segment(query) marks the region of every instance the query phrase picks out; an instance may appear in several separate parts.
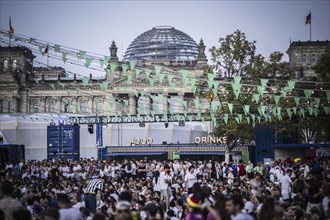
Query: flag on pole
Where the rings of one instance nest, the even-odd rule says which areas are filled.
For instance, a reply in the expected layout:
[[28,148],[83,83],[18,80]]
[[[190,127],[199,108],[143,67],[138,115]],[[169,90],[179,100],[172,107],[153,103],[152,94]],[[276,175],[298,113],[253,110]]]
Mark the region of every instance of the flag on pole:
[[308,25],[306,24],[311,24],[311,11],[306,17],[305,24]]
[[48,43],[44,51],[44,55],[49,55],[49,46]]
[[9,17],[9,31],[12,36],[14,33],[14,29],[11,22],[11,17]]

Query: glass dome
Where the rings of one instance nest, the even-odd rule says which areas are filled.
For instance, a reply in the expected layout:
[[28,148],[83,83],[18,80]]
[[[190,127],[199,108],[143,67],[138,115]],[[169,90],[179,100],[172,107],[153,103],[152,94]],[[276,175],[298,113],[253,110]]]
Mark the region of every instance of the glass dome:
[[129,46],[124,56],[124,60],[139,60],[143,61],[154,60],[185,61],[193,61],[197,59],[198,52],[198,48],[197,44],[189,35],[170,26],[157,26],[143,33],[136,38]]

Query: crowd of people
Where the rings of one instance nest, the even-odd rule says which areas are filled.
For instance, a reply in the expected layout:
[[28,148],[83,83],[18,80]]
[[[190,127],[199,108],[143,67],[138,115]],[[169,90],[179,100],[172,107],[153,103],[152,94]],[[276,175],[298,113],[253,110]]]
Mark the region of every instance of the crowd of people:
[[330,163],[329,158],[302,160],[298,158],[292,160],[288,158],[284,161],[279,160],[255,163],[234,160],[229,163],[217,161],[168,160],[164,161],[148,160],[125,160],[121,161],[111,160],[98,161],[91,158],[77,161],[70,160],[32,161],[2,164],[0,186],[1,190],[0,211],[0,219],[9,220],[29,220],[33,219],[50,220],[149,220],[156,219],[177,220],[181,219],[192,220],[224,220],[228,219],[243,220],[304,219],[308,220],[329,219],[330,173]]

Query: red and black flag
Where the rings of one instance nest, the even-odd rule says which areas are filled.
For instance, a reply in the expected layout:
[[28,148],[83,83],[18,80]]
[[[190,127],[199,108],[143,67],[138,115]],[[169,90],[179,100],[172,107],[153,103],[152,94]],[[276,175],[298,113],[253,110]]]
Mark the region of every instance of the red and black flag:
[[306,17],[305,24],[308,25],[306,24],[311,24],[311,11]]
[[49,55],[49,47],[47,43],[47,46],[44,51],[44,55]]

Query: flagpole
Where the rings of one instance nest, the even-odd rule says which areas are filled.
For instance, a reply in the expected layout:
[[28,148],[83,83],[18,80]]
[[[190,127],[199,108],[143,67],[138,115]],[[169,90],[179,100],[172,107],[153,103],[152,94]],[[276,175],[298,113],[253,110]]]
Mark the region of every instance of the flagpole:
[[310,41],[312,41],[312,23],[311,10],[310,13]]

